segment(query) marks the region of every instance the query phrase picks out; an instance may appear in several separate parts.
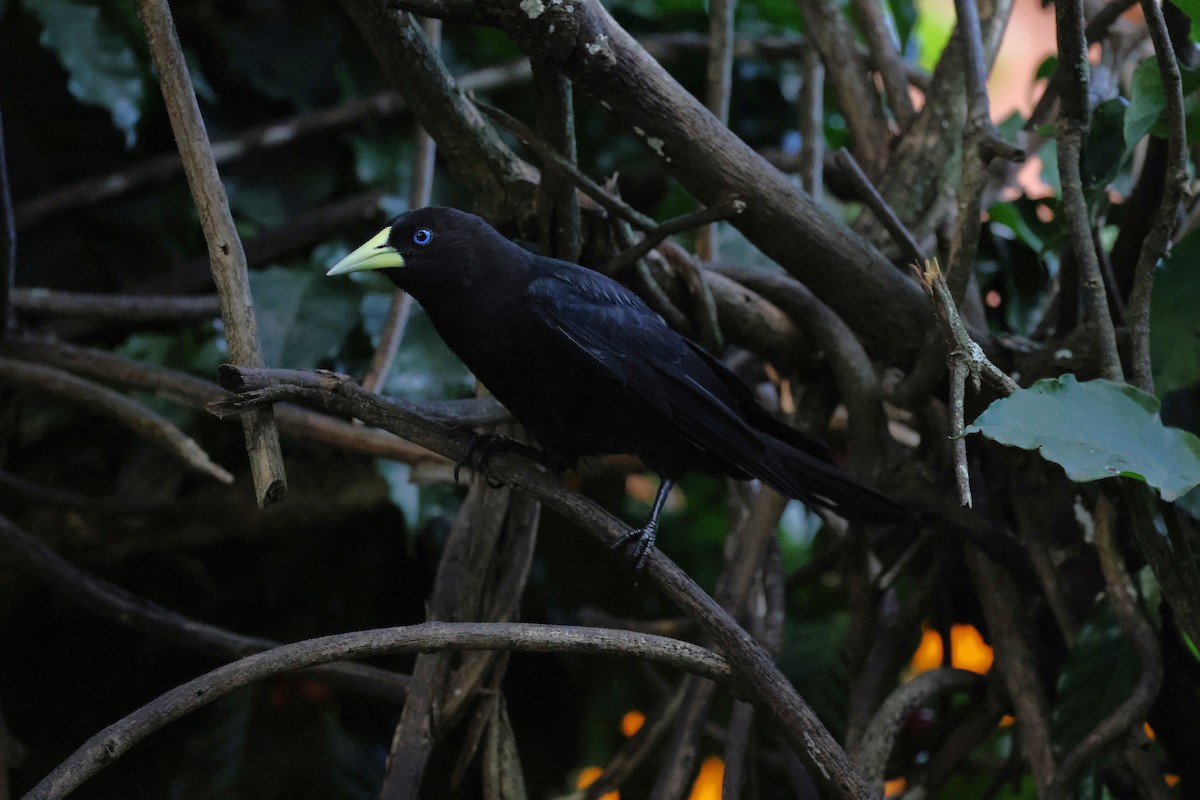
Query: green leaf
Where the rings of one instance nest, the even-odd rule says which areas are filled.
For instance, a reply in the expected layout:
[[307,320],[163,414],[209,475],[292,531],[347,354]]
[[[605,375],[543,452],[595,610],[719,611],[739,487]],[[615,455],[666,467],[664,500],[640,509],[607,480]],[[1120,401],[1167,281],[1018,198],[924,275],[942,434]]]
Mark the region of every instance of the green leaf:
[[1149,133],[1165,108],[1165,98],[1157,65],[1157,57],[1150,57],[1136,67],[1132,76],[1130,105],[1125,115],[1124,126],[1124,138],[1126,143],[1134,145]]
[[1038,67],[1035,74],[1035,80],[1042,80],[1052,77],[1058,68],[1058,59],[1056,55],[1050,55],[1044,59]]
[[1150,309],[1150,343],[1155,389],[1159,397],[1174,389],[1190,387],[1200,382],[1200,313],[1200,268],[1200,231],[1192,231],[1173,248],[1168,260],[1156,271]]
[[1093,112],[1089,132],[1081,157],[1081,177],[1085,189],[1107,186],[1117,175],[1127,152],[1124,124],[1128,102],[1118,96],[1102,103]]
[[1160,491],[1164,500],[1173,501],[1200,483],[1200,439],[1186,431],[1164,427],[1158,416],[1159,404],[1155,398],[1131,386],[1103,380],[1078,382],[1072,374],[1056,379],[1045,379],[994,402],[964,432],[981,434],[1000,443],[1039,451],[1044,458],[1062,466],[1072,481],[1085,482],[1123,475],[1143,480]]
[[279,267],[251,272],[249,276],[265,363],[269,366],[283,368],[313,368],[336,353],[349,333],[359,325],[359,293],[354,282],[328,280],[317,270],[292,270]]
[[41,44],[55,53],[69,77],[68,87],[71,94],[83,102],[105,108],[110,112],[114,125],[125,134],[126,146],[132,146],[136,140],[136,125],[140,117],[144,91],[143,71],[132,49],[111,29],[97,8],[69,0],[26,0],[25,6],[38,18],[42,25]]
[[1190,37],[1193,42],[1200,42],[1200,0],[1175,0],[1174,5],[1192,20],[1189,33]]
[[1052,739],[1057,749],[1064,753],[1076,744],[1128,697],[1136,683],[1140,670],[1140,662],[1130,643],[1124,638],[1106,597],[1098,605],[1082,627],[1059,678],[1052,718]]

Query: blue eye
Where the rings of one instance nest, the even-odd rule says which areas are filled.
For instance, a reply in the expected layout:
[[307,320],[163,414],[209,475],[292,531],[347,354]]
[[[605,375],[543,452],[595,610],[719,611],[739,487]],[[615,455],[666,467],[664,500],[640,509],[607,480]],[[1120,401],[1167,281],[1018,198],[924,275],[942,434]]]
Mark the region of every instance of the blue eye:
[[432,232],[426,228],[419,228],[414,232],[413,239],[414,243],[421,246],[427,245],[432,240]]

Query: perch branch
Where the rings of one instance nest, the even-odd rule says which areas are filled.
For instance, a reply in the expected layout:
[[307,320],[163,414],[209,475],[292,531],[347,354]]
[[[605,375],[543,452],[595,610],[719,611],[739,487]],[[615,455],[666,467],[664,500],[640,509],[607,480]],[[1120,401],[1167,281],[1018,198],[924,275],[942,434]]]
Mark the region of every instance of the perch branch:
[[[659,550],[649,552],[642,575],[691,618],[713,639],[735,670],[743,696],[765,708],[766,717],[774,720],[794,751],[807,761],[824,785],[841,798],[866,796],[870,789],[813,712],[778,669],[770,656],[734,619]],[[354,383],[324,375],[331,387],[318,398],[301,391],[292,399],[318,403],[384,428],[452,459],[465,455],[471,435],[414,416],[402,406],[365,391]],[[531,495],[567,517],[609,547],[622,540],[628,530],[626,525],[587,499],[567,490],[558,479],[532,467],[522,456],[500,452],[489,461],[488,474]],[[232,365],[225,369],[225,379],[236,380],[239,369]]]
[[712,206],[668,220],[656,226],[630,247],[615,256],[602,267],[601,271],[610,275],[617,274],[643,257],[670,236],[703,226],[713,221],[735,217],[745,211],[746,203],[738,198],[717,203]]
[[864,172],[848,150],[841,148],[834,155],[835,161],[842,169],[857,191],[860,200],[868,206],[879,222],[883,225],[906,258],[917,263],[924,262],[927,258],[924,250]]

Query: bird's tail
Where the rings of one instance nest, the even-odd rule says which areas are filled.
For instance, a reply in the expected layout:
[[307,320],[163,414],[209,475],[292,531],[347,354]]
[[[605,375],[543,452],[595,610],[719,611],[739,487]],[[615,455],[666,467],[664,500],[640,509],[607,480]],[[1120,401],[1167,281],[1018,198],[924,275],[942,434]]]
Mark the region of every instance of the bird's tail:
[[850,520],[881,523],[913,521],[916,517],[913,511],[886,495],[847,473],[837,466],[800,450],[779,439],[765,437],[766,457],[744,467],[753,475],[785,495],[801,500],[808,504],[827,508]]

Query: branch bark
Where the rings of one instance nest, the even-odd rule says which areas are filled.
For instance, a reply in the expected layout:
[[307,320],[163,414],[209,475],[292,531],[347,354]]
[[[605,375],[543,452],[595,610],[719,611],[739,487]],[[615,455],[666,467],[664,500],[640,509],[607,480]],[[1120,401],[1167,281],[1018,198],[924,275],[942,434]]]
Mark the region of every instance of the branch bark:
[[[211,267],[221,301],[223,322],[231,358],[242,366],[256,367],[263,365],[246,271],[246,259],[217,169],[169,8],[166,0],[139,0],[138,7],[172,127],[208,246]],[[269,407],[243,417],[243,425],[258,504],[263,507],[283,500],[287,486],[277,431]]]

